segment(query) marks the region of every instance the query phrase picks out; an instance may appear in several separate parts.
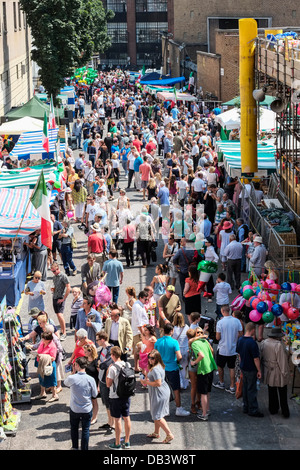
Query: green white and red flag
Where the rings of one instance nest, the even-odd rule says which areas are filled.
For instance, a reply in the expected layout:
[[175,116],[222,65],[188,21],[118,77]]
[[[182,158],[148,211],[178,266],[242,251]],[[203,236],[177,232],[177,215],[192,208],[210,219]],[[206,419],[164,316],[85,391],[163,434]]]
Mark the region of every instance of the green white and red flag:
[[45,111],[44,117],[43,134],[42,139],[42,143],[43,147],[45,150],[45,152],[49,153],[49,141],[48,130],[48,126],[47,115]]
[[51,95],[50,105],[49,120],[49,129],[53,129],[56,128],[55,113],[53,102],[53,96]]
[[41,218],[41,241],[47,248],[52,249],[52,222],[50,216],[50,211],[49,198],[43,171],[41,171],[41,174],[37,183],[34,191],[31,197],[31,202],[37,211]]

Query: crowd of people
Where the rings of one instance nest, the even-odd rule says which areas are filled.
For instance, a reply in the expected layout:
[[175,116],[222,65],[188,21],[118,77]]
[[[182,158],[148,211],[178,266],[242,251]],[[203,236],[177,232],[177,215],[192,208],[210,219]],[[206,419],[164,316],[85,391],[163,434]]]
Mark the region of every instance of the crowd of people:
[[[124,447],[129,449],[131,432],[130,409],[131,395],[117,395],[121,371],[125,369],[132,354],[133,360],[133,375],[140,374],[140,386],[148,390],[154,431],[148,434],[149,439],[159,439],[161,430],[166,434],[163,443],[168,444],[175,438],[167,421],[170,399],[175,401],[177,418],[195,415],[200,421],[208,421],[211,411],[210,394],[213,386],[235,395],[236,369],[242,370],[244,378],[244,412],[255,417],[263,417],[257,403],[256,380],[261,378],[261,360],[256,335],[256,326],[239,310],[231,311],[229,295],[240,290],[242,272],[260,278],[266,274],[267,250],[260,235],[253,233],[240,215],[239,181],[227,175],[219,161],[215,146],[220,134],[214,121],[215,115],[194,102],[187,107],[183,104],[161,103],[137,85],[130,85],[129,75],[119,70],[113,72],[101,72],[92,87],[77,87],[76,114],[72,132],[79,154],[74,158],[74,149],[68,148],[63,162],[66,170],[65,186],[52,203],[53,247],[51,252],[42,245],[39,230],[32,236],[28,246],[33,256],[32,269],[34,278],[27,284],[31,329],[23,339],[30,349],[37,349],[37,362],[41,391],[37,399],[45,399],[47,387],[52,390],[52,401],[58,401],[62,383],[71,389],[70,416],[72,448],[79,449],[79,422],[82,426],[81,449],[88,449],[90,426],[97,422],[99,396],[107,413],[107,422],[100,427],[116,434],[109,448],[121,449],[122,417],[125,425]],[[131,267],[140,262],[144,270],[153,263],[156,267],[152,281],[138,293],[132,282],[127,284]],[[66,338],[66,298],[73,295],[69,319],[70,329],[75,333],[75,347],[66,363],[71,373],[65,378],[63,342]],[[60,327],[50,322],[43,300],[49,267],[53,275],[53,308]],[[80,267],[75,265],[72,254],[78,250],[74,223],[87,235],[86,260]],[[273,381],[272,388],[279,388],[282,413],[287,417],[289,413],[285,402],[287,379],[286,371],[282,367],[279,379]],[[201,302],[204,297],[209,303],[215,299],[217,324],[213,328],[201,314]],[[218,273],[201,282],[197,263],[203,260],[219,264]],[[98,305],[94,294],[101,284],[107,287],[108,303]],[[186,410],[181,403],[181,391],[190,387],[190,410]],[[143,209],[136,215],[132,207],[131,196],[141,199]],[[81,286],[71,287],[70,276],[81,272]],[[278,412],[276,389],[272,391],[270,412]],[[127,299],[124,305],[119,305],[120,289],[124,289]],[[224,370],[227,365],[231,382],[225,387]],[[272,330],[268,345],[274,340],[279,349],[281,344]],[[286,366],[285,357],[282,350],[281,362]],[[214,382],[214,372],[218,370],[218,380]],[[126,187],[119,187],[125,179]]]

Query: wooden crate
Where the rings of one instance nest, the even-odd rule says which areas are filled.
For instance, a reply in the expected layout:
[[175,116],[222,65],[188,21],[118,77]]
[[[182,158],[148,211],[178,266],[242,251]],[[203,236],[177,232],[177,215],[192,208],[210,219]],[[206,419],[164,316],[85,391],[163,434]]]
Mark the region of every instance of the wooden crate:
[[289,258],[294,259],[298,258],[299,254],[299,248],[297,245],[297,237],[295,232],[293,228],[293,232],[281,232],[277,234],[282,238],[282,239],[285,243],[287,245],[285,249],[285,257],[286,261]]

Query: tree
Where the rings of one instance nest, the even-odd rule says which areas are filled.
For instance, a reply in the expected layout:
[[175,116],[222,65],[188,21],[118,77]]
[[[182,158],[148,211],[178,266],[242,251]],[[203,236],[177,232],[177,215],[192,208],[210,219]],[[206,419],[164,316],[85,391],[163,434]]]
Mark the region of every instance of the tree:
[[75,68],[85,65],[95,52],[102,52],[111,44],[107,35],[107,20],[113,17],[113,12],[109,10],[106,13],[101,0],[20,0],[21,8],[25,12],[28,25],[30,26],[32,38],[32,58],[39,66],[41,80],[49,96],[52,95],[56,104],[56,98],[64,84],[64,78],[72,75]]

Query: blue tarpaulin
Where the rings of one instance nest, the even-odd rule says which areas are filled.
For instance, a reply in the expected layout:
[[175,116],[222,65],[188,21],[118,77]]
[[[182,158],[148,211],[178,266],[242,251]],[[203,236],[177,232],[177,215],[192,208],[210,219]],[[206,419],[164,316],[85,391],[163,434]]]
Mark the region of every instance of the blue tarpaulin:
[[149,85],[168,86],[173,86],[178,83],[183,82],[185,82],[185,77],[176,77],[178,78],[173,78],[154,80],[147,80],[143,81],[142,78],[140,81],[141,85]]

